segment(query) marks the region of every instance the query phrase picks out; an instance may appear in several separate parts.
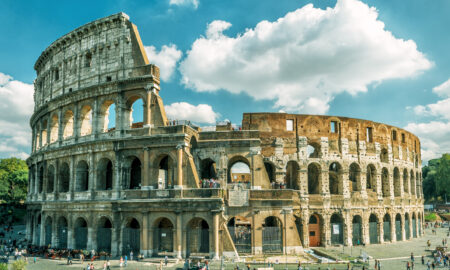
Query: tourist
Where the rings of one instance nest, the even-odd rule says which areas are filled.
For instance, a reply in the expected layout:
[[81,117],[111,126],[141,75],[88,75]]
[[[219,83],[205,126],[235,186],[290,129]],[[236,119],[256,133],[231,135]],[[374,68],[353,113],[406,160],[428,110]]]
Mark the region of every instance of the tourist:
[[169,265],[168,264],[168,256],[166,255],[164,259],[165,266]]
[[411,261],[414,262],[414,255],[415,254],[411,253]]
[[121,255],[119,262],[119,266],[122,267],[123,267],[123,261],[124,263],[123,258]]
[[430,261],[429,259],[427,262],[427,269],[430,270],[430,265],[431,267]]
[[124,260],[124,266],[127,267],[128,258],[127,255],[125,255]]
[[133,251],[130,251],[130,261],[134,260],[133,259]]
[[381,263],[379,259],[378,262],[378,270],[381,270]]
[[107,270],[110,270],[110,262],[111,261],[107,260]]
[[408,260],[406,263],[406,268],[407,270],[411,270],[410,266],[410,262]]
[[89,263],[87,263],[87,265],[86,270],[90,270],[90,266],[91,267]]
[[106,270],[107,267],[106,260],[103,265],[103,270]]
[[378,268],[378,261],[376,258],[374,268],[375,269],[377,270]]
[[421,258],[422,264],[423,266],[425,262],[424,256],[423,254]]

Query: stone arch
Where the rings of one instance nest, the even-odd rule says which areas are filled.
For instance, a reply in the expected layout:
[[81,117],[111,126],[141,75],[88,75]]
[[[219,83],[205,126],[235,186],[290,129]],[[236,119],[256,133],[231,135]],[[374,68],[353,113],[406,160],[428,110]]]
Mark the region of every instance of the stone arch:
[[236,216],[229,219],[227,223],[228,230],[230,234],[236,249],[239,254],[251,254],[252,248],[251,221],[244,217],[240,216]]
[[352,243],[354,246],[363,244],[362,229],[362,217],[359,215],[354,215],[352,221]]
[[59,126],[59,119],[57,114],[53,114],[51,117],[50,126],[50,143],[53,143],[57,141],[58,140]]
[[63,162],[60,167],[59,172],[59,192],[67,192],[69,191],[70,181],[70,169],[69,165],[65,162]]
[[114,176],[113,164],[111,160],[107,158],[101,158],[98,163],[97,170],[97,189],[100,190],[111,190],[113,187],[113,174]]
[[46,246],[51,245],[52,235],[52,225],[53,221],[51,217],[49,216],[47,216],[45,220],[44,231],[44,245]]
[[334,245],[339,244],[339,245],[344,243],[343,240],[343,218],[341,214],[339,213],[335,213],[331,216],[330,220],[331,230],[331,244]]
[[113,224],[110,217],[104,216],[103,216],[98,220],[97,225],[97,250],[98,252],[102,252],[111,253],[111,245],[113,228]]
[[47,145],[47,139],[48,139],[47,137],[48,133],[47,135],[48,124],[47,120],[43,120],[41,127],[41,131],[42,145],[43,146]]
[[159,217],[154,223],[154,229],[153,246],[156,251],[157,255],[164,255],[167,253],[172,253],[174,250],[174,226],[172,221],[168,218],[164,217]]
[[350,165],[349,170],[349,175],[350,185],[351,191],[361,191],[361,169],[358,163],[354,162]]
[[321,168],[319,164],[317,163],[310,163],[308,166],[308,193],[311,194],[318,194],[320,193],[322,181],[321,180]]
[[402,223],[401,214],[399,213],[397,213],[395,217],[395,225],[396,239],[397,241],[401,241],[402,239]]
[[[124,117],[125,121],[129,121],[128,122],[126,126],[130,128],[141,128],[143,127],[143,123],[145,108],[145,99],[141,96],[137,94],[130,96],[127,100],[126,104],[127,108],[124,112]],[[138,107],[140,106],[141,108]]]
[[405,193],[409,193],[408,188],[408,182],[409,184],[408,176],[408,172],[406,168],[403,171],[403,188]]
[[87,248],[88,234],[88,224],[85,218],[81,217],[79,217],[75,220],[74,225],[74,234],[75,242],[74,240],[75,245],[75,249],[80,249],[84,250]]
[[175,169],[176,165],[174,160],[168,155],[163,155],[157,160],[159,160],[158,167],[158,189],[163,189],[172,188],[175,184]]
[[275,183],[276,181],[276,168],[274,164],[272,162],[268,161],[264,161],[264,165],[266,172],[268,176],[268,179],[270,183]]
[[39,212],[38,215],[36,217],[36,227],[35,240],[36,245],[40,245],[41,232],[42,220],[42,216]]
[[416,214],[414,211],[412,214],[412,236],[413,238],[417,238],[417,232],[416,227],[417,229],[417,223]]
[[87,191],[89,188],[89,166],[87,162],[83,160],[80,160],[77,164],[76,170],[76,174],[75,191]]
[[92,107],[89,105],[85,105],[81,108],[80,115],[80,136],[84,136],[92,134],[92,128],[93,112]]
[[66,217],[62,216],[61,215],[58,219],[57,224],[57,234],[58,244],[58,248],[62,249],[66,249],[67,248],[68,232],[68,222]]
[[125,166],[127,170],[127,177],[124,181],[124,188],[127,189],[139,189],[141,188],[142,164],[139,158],[135,156],[130,156],[126,158]]
[[286,181],[286,186],[288,189],[292,189],[299,190],[298,181],[299,173],[298,175],[299,168],[300,170],[298,163],[295,161],[290,161],[287,163],[286,170],[286,176],[285,183]]
[[190,220],[187,225],[187,235],[186,233],[187,241],[187,256],[205,254],[209,254],[210,247],[209,232],[210,227],[205,219],[199,217],[195,217]]
[[307,150],[307,154],[308,158],[320,158],[321,156],[321,147],[319,143],[317,142],[309,142],[308,140]]
[[74,115],[72,111],[70,110],[66,110],[64,114],[63,121],[62,120],[63,126],[63,139],[66,139],[72,137],[74,134]]
[[213,159],[209,158],[206,158],[201,160],[200,165],[201,178],[204,179],[217,179],[217,167],[216,163]]
[[373,164],[369,164],[367,167],[366,176],[366,189],[369,190],[376,192],[377,173],[376,170],[375,166]]
[[384,242],[387,242],[392,240],[391,231],[391,217],[389,213],[386,213],[383,218],[383,238]]
[[116,104],[114,100],[110,99],[104,101],[100,107],[99,123],[99,127],[101,130],[101,132],[106,132],[113,131],[116,127]]
[[140,253],[140,248],[141,230],[141,226],[137,219],[135,218],[128,218],[125,223],[125,225],[122,232],[122,254],[126,254],[129,255],[131,251],[136,255]]
[[399,168],[395,167],[393,172],[393,176],[394,192],[394,196],[396,197],[400,197],[401,195],[400,175],[400,173]]
[[388,151],[386,148],[382,148],[384,149],[381,149],[380,156],[380,161],[383,163],[387,163],[389,162],[389,158]]
[[321,246],[323,238],[322,235],[322,227],[324,223],[323,218],[322,216],[317,213],[313,213],[313,214],[309,216],[308,223],[309,247],[314,247]]
[[262,243],[263,253],[281,253],[283,249],[282,230],[282,224],[281,220],[277,217],[273,216],[269,216],[264,219],[264,223],[262,225]]
[[234,156],[229,160],[228,165],[228,183],[234,183],[238,182],[243,183],[251,183],[251,173],[250,164],[248,160],[244,157],[242,156]]
[[49,165],[47,169],[47,186],[46,192],[48,193],[52,193],[54,190],[55,171],[55,169],[53,165]]
[[378,217],[375,215],[377,214],[371,213],[369,217],[369,238],[370,244],[375,244],[379,243],[378,230]]
[[414,173],[412,169],[410,172],[410,194],[412,195],[416,195],[415,184],[414,185],[415,180]]
[[390,195],[389,175],[389,172],[387,168],[383,167],[382,170],[381,178],[382,186],[382,193],[383,197],[389,197]]
[[406,240],[411,238],[410,230],[410,226],[409,213],[406,212],[404,216],[405,235]]
[[330,194],[335,194],[335,195],[339,194],[342,195],[343,193],[343,173],[342,166],[337,162],[333,162],[329,167],[329,174],[328,172],[329,180],[329,190]]

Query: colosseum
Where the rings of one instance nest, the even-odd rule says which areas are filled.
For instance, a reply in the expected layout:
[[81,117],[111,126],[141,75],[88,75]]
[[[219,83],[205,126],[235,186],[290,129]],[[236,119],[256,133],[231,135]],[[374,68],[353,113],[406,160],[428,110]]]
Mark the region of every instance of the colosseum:
[[226,122],[204,129],[184,120],[167,118],[163,104],[158,67],[149,63],[137,29],[126,14],[118,13],[84,25],[58,39],[42,52],[34,67],[37,73],[34,96],[35,106],[30,122],[32,130],[32,152],[27,161],[29,168],[29,191],[27,197],[27,240],[34,245],[68,249],[83,249],[110,252],[114,257],[132,252],[148,257],[169,256],[180,258],[200,256],[216,259],[221,257],[258,256],[265,254],[300,254],[308,247],[343,245],[347,246],[404,241],[423,235],[423,205],[420,142],[416,136],[400,128],[365,120],[343,117],[279,113],[244,113],[241,126],[236,126]]

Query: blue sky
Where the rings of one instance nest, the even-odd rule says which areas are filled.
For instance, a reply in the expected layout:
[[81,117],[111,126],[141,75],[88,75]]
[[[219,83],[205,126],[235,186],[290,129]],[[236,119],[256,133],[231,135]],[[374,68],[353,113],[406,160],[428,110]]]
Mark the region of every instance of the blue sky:
[[422,1],[418,0],[370,1],[343,0],[339,1],[324,0],[308,1],[278,0],[216,1],[212,0],[110,1],[4,1],[0,2],[0,130],[0,157],[15,156],[25,157],[30,151],[31,135],[28,126],[28,119],[32,112],[32,83],[36,75],[33,69],[34,63],[42,51],[57,38],[90,21],[122,11],[128,14],[132,22],[137,25],[151,62],[158,64],[162,69],[161,93],[170,117],[182,119],[188,118],[202,125],[213,125],[214,121],[228,119],[237,124],[241,122],[243,112],[276,112],[281,110],[294,113],[317,113],[362,118],[406,128],[421,137],[425,161],[450,150],[450,82],[445,84],[450,78],[450,56],[448,52],[450,19],[450,0]]

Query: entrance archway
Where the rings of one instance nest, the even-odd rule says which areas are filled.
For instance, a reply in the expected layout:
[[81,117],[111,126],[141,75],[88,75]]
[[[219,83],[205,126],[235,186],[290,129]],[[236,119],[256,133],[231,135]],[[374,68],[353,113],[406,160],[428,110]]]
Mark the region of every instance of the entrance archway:
[[396,239],[397,241],[401,241],[402,239],[402,232],[401,215],[399,214],[397,214],[395,218],[395,225],[396,235]]
[[165,218],[161,218],[155,222],[154,237],[154,247],[158,256],[164,256],[168,253],[172,253],[174,250],[173,235],[174,231],[174,227],[172,223],[169,219]]
[[251,254],[251,222],[247,219],[243,217],[238,216],[230,219],[227,225],[230,234],[236,249],[239,254]]
[[209,253],[209,226],[207,222],[203,219],[199,218],[194,218],[188,223],[187,230],[188,230],[187,237],[187,252],[188,256],[192,255]]
[[362,220],[361,216],[357,215],[353,217],[352,224],[352,241],[353,245],[360,245],[363,243],[362,236]]
[[99,220],[97,231],[97,249],[100,253],[101,251],[109,253],[111,252],[112,228],[113,227],[111,222],[109,218],[103,217]]
[[369,236],[370,244],[375,244],[379,243],[378,232],[378,219],[375,214],[371,214],[369,218]]
[[407,213],[405,213],[405,235],[406,239],[410,239],[411,238],[410,231],[410,227],[409,214]]
[[263,238],[262,244],[263,246],[263,253],[282,253],[282,224],[279,218],[273,216],[270,216],[264,219],[262,234]]
[[140,253],[140,225],[138,221],[134,218],[132,218],[132,219],[128,221],[123,230],[122,248],[122,252],[123,254],[127,254],[129,255],[131,251],[136,255]]
[[389,214],[388,213],[384,215],[383,222],[383,239],[385,242],[390,241],[391,241],[391,218]]
[[75,240],[75,249],[81,249],[85,250],[87,248],[88,232],[88,228],[86,220],[82,218],[78,218],[75,222],[74,226],[75,230],[74,229],[75,235],[74,234]]
[[45,246],[51,245],[52,231],[52,219],[51,217],[47,217],[45,223],[45,243],[44,241]]
[[343,244],[343,220],[340,214],[338,214],[336,213],[332,215],[330,220],[331,230],[331,244],[334,245],[339,244]]
[[67,243],[68,227],[68,223],[66,218],[64,217],[60,217],[57,224],[57,230],[58,248],[62,249],[66,249],[67,247]]
[[414,212],[412,215],[412,229],[413,233],[412,234],[413,238],[417,238],[417,229],[416,231],[417,225],[416,215]]
[[320,246],[321,242],[321,221],[318,215],[314,214],[310,216],[308,225],[309,237],[309,246],[313,247],[317,247]]

